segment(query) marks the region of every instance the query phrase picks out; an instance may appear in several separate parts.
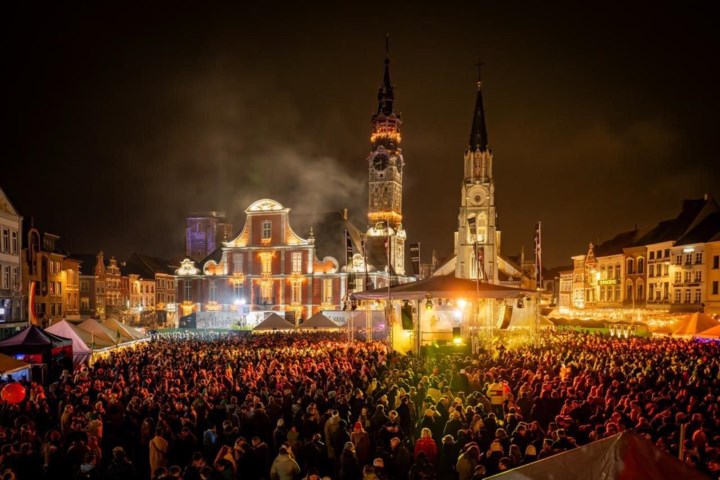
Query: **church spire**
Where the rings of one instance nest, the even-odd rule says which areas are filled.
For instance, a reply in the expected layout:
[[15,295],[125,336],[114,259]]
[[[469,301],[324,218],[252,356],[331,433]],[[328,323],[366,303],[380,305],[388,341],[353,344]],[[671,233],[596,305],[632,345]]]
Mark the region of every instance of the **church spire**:
[[389,116],[394,113],[393,103],[394,105],[394,96],[393,87],[390,80],[389,63],[390,63],[389,54],[389,33],[386,37],[385,57],[384,64],[385,62],[383,83],[378,92],[378,108],[377,115],[384,114],[382,115]]
[[478,68],[477,95],[473,119],[469,141],[469,150],[472,151],[488,151],[488,141],[482,92],[481,69],[484,64],[479,61],[476,65]]

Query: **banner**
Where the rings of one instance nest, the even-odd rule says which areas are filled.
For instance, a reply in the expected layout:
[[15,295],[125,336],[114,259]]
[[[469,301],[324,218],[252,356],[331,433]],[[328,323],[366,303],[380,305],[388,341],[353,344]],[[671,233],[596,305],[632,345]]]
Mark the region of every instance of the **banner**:
[[476,235],[477,225],[477,219],[475,216],[471,217],[467,219],[469,231],[472,236]]
[[420,275],[420,243],[414,243],[409,245],[410,249],[411,261],[414,275]]
[[536,288],[541,289],[543,288],[542,265],[542,257],[541,234],[541,222],[536,223],[535,240],[535,274]]
[[484,268],[484,247],[478,245],[478,242],[474,243],[475,253],[477,260],[478,270],[477,274],[477,278],[481,280],[487,280]]
[[29,313],[30,321],[32,325],[37,325],[36,308],[35,309],[36,282],[31,281],[29,285],[28,302],[28,309]]

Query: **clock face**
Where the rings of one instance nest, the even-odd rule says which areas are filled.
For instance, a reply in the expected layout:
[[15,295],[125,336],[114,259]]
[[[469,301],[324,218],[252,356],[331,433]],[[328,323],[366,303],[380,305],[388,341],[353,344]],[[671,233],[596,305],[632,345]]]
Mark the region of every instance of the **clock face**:
[[381,171],[386,169],[388,165],[389,161],[389,160],[388,156],[382,153],[376,155],[373,160],[373,166],[377,171]]
[[469,193],[469,200],[472,205],[481,205],[485,204],[487,200],[488,194],[486,189],[482,187],[477,187],[472,189]]

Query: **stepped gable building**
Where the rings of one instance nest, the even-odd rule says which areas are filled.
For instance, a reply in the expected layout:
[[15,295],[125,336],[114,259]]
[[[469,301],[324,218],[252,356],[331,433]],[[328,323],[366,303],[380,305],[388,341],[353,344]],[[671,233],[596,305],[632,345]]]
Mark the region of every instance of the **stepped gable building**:
[[308,238],[303,238],[293,231],[289,219],[290,209],[271,199],[263,199],[255,202],[246,209],[246,221],[239,234],[196,264],[191,258],[184,259],[175,273],[177,282],[177,299],[181,309],[180,316],[204,312],[224,312],[223,318],[236,316],[238,320],[256,312],[278,312],[296,324],[319,311],[340,309],[345,292],[345,274],[340,273],[338,261],[332,257],[317,259],[312,228]]

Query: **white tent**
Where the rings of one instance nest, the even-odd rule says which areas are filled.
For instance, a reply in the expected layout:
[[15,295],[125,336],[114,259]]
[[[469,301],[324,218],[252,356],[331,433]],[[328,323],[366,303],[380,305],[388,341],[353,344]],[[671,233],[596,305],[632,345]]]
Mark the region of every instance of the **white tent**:
[[254,330],[267,331],[286,330],[293,330],[295,329],[294,325],[289,322],[275,313],[272,313],[262,321],[258,325],[254,327]]
[[108,318],[103,322],[103,326],[104,326],[117,335],[117,332],[119,332],[123,342],[128,341],[133,341],[138,339],[143,338],[143,335],[119,321],[112,318]]
[[[67,338],[72,341],[73,359],[73,363],[76,367],[88,361],[92,353],[92,343],[91,334],[82,330],[66,321],[67,320],[63,320],[45,329],[46,331],[61,337]],[[87,344],[90,340],[90,345]],[[102,346],[108,346],[104,344]]]
[[340,326],[324,315],[320,311],[312,316],[300,325],[299,328],[304,329],[337,329],[341,328]]
[[720,325],[720,322],[705,314],[700,312],[696,312],[683,319],[672,328],[672,334],[681,336],[688,335],[696,335],[719,325]]
[[94,336],[96,344],[98,340],[109,343],[111,345],[115,345],[121,342],[123,338],[118,338],[118,336],[94,319],[90,318],[78,325],[78,327]]

